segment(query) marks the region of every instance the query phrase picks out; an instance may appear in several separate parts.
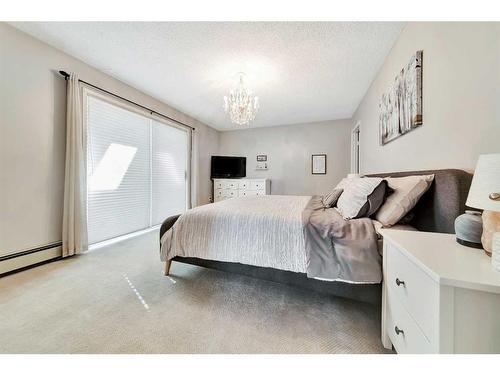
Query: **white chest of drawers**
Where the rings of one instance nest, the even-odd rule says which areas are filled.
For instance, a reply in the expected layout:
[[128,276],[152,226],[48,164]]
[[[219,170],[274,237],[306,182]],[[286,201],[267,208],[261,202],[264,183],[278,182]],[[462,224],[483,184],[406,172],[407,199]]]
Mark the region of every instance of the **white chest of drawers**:
[[268,195],[270,194],[270,185],[271,183],[269,179],[248,179],[214,179],[214,202],[237,197],[251,196]]
[[491,265],[491,259],[485,255],[483,251],[466,247],[456,243],[454,235],[448,234],[404,231],[387,229],[382,231],[384,239],[383,270],[384,274],[382,312],[382,342],[386,348],[394,347],[398,353],[500,353],[500,272],[495,271]]

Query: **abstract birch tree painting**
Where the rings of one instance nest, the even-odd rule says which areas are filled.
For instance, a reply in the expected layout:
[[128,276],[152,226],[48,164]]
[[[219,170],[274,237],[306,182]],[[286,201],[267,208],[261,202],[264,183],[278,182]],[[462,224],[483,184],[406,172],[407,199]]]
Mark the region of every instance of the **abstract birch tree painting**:
[[387,92],[382,95],[379,105],[379,128],[380,144],[383,145],[414,129],[422,124],[422,63],[423,51],[417,51],[411,58],[409,62],[400,72],[395,78],[394,82]]

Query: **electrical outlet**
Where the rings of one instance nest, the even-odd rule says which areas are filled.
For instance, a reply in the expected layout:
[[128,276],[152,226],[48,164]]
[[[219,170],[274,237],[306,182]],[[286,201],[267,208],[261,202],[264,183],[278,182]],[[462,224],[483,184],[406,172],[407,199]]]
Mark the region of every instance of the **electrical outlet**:
[[266,170],[268,169],[267,164],[266,162],[258,162],[256,165],[256,170]]

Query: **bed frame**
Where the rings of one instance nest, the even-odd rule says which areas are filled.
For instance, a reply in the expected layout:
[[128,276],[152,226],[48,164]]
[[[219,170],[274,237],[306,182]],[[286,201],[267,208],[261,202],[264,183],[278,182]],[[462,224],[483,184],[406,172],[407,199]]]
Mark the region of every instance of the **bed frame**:
[[[402,177],[412,175],[419,175],[434,174],[435,178],[430,188],[419,201],[413,210],[415,216],[409,224],[421,231],[447,233],[454,233],[454,219],[464,212],[467,195],[472,179],[472,174],[462,170],[452,169],[443,169],[441,170],[432,170],[371,174],[370,177]],[[379,305],[381,300],[381,284],[351,284],[343,282],[330,282],[307,278],[306,274],[261,267],[226,262],[207,260],[196,258],[176,257],[165,263],[165,275],[169,275],[172,261],[180,262],[244,275],[307,289],[322,293],[338,296]],[[163,223],[160,230],[160,237],[173,226],[179,215],[167,218]]]

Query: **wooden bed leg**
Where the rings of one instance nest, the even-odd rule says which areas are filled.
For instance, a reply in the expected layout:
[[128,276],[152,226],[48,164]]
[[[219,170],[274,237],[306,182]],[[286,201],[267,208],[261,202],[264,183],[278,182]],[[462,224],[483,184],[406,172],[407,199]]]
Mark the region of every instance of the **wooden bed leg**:
[[165,276],[169,276],[170,275],[170,271],[172,260],[167,260],[165,263]]

